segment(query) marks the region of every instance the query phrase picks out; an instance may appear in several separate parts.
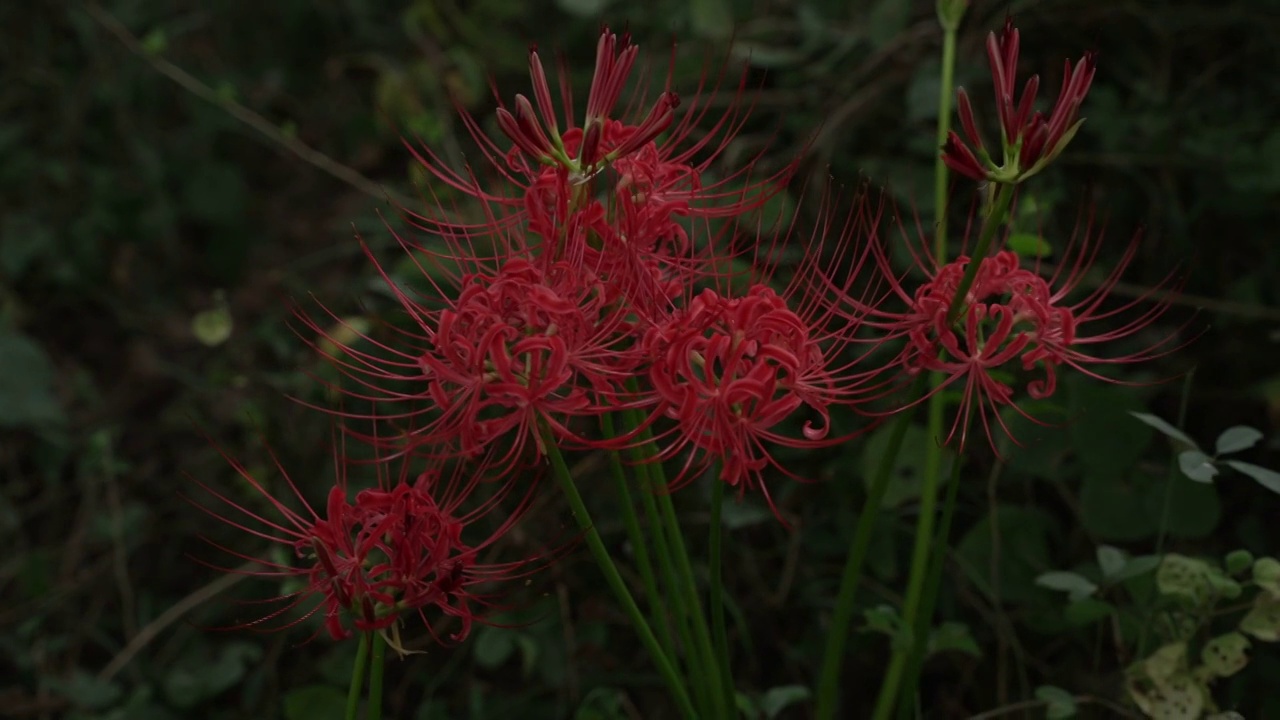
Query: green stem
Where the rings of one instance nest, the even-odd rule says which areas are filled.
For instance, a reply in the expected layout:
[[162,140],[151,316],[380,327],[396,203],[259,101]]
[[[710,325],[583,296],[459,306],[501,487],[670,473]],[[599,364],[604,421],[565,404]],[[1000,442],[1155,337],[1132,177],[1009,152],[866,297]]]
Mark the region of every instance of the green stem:
[[686,657],[685,662],[698,707],[710,714],[714,711],[713,701],[707,693],[708,685],[705,676],[705,663],[697,656],[698,646],[691,613],[676,570],[676,565],[666,535],[656,497],[656,492],[649,476],[647,466],[642,464],[637,467],[643,478],[642,500],[653,537],[663,580],[669,592],[663,597],[668,601],[675,616]]
[[[658,504],[670,559],[673,565],[673,586],[684,607],[684,629],[689,657],[688,665],[699,670],[693,681],[703,701],[702,707],[709,717],[728,717],[733,707],[725,707],[720,669],[698,591],[697,584],[667,481],[663,464],[655,455],[651,430],[645,429],[638,435],[641,442],[636,454],[647,475],[650,492]],[[629,417],[632,428],[639,425],[638,412],[632,411]],[[629,384],[632,390],[636,389],[634,378]]]
[[363,633],[359,641],[355,663],[352,673],[346,705],[345,720],[357,720],[358,716],[360,696],[363,689],[365,672],[368,666],[368,658],[370,646],[370,633]]
[[[931,553],[932,562],[928,583],[924,595],[924,602],[913,640],[913,650],[910,657],[903,688],[916,688],[925,658],[934,610],[941,588],[942,579],[944,572],[951,526],[958,498],[961,463],[958,456],[953,465],[940,526],[935,536]],[[899,717],[913,717],[908,710],[910,705],[904,703]]]
[[580,495],[567,465],[555,442],[552,433],[544,428],[543,437],[545,452],[552,465],[556,479],[570,506],[571,511],[577,521],[589,548],[609,585],[621,604],[671,692],[682,714],[687,718],[698,717],[682,681],[622,578],[590,517],[588,510]]
[[[953,93],[957,27],[944,24],[944,34],[942,54],[941,80],[939,91],[937,130],[937,145],[940,149],[946,143],[950,130]],[[948,171],[940,150],[935,155],[934,195],[935,205],[935,244],[934,255],[939,265],[947,263],[947,248]]]
[[383,635],[379,632],[373,632],[372,637],[372,649],[371,670],[369,686],[368,708],[366,714],[366,720],[382,720],[383,681],[387,643]]
[[715,648],[718,661],[723,693],[730,709],[736,705],[735,690],[731,670],[725,620],[724,595],[722,572],[722,544],[723,540],[722,519],[722,507],[724,500],[724,483],[718,476],[718,468],[714,468],[711,477],[712,485],[709,548],[710,600]]
[[981,263],[981,258],[985,257],[998,230],[1002,226],[1011,206],[1016,186],[1004,184],[995,184],[992,191],[993,195],[984,215],[983,222],[978,241],[971,255],[948,312],[948,325],[955,322],[964,306],[964,301],[975,279]]
[[697,589],[696,579],[684,541],[671,493],[666,488],[665,475],[660,462],[654,462],[651,467],[659,487],[657,498],[666,532],[678,570],[678,574],[692,621],[697,649],[705,666],[707,688],[713,699],[714,717],[728,717],[729,708],[724,707],[723,686],[710,632]]
[[[611,470],[623,516],[624,523],[636,560],[651,613],[659,627],[665,650],[672,659],[676,660],[674,638],[667,613],[661,605],[656,578],[646,541],[639,522],[621,458],[617,450],[609,453]],[[616,437],[612,415],[606,413],[601,417],[602,429],[609,439]]]
[[815,717],[819,720],[829,720],[834,717],[837,707],[840,673],[854,610],[855,596],[880,509],[899,453],[913,414],[914,402],[922,390],[926,376],[922,374],[907,392],[907,405],[894,420],[887,448],[877,464],[861,514],[857,519],[855,533],[843,571],[826,643],[819,682]]
[[[697,655],[700,649],[692,618],[693,614],[688,604],[688,594],[684,591],[667,537],[662,514],[658,507],[657,494],[667,492],[664,480],[660,482],[653,477],[655,462],[650,432],[644,429],[639,436],[642,442],[631,450],[636,472],[641,484],[641,495],[663,578],[669,593],[665,597],[674,612],[686,655],[685,662],[696,703],[708,716],[715,716],[714,697],[708,692],[712,689],[705,676],[708,662]],[[630,410],[623,413],[629,428],[639,427],[641,421],[638,411]]]
[[[938,444],[938,437],[931,432],[925,445],[923,485],[920,489],[920,511],[915,523],[915,545],[911,551],[911,571],[902,608],[902,625],[911,629],[911,643],[893,643],[893,656],[882,681],[873,720],[885,720],[892,714],[902,676],[915,644],[915,638],[920,629],[917,622],[924,586],[929,574],[929,548],[933,543],[933,522],[937,517],[938,493],[938,477],[941,473],[942,449]],[[935,424],[941,425],[942,407],[942,393],[934,392],[929,401],[929,429]],[[933,387],[937,387],[938,378],[934,372],[929,380]]]

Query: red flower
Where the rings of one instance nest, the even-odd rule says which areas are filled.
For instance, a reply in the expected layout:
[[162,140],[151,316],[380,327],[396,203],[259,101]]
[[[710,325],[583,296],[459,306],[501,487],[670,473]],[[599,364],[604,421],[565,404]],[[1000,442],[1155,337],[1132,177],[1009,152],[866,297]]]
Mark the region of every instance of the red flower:
[[[486,455],[505,445],[507,456],[492,460],[504,466],[522,455],[528,442],[541,443],[539,422],[549,423],[561,441],[581,443],[567,424],[573,417],[597,414],[612,403],[621,382],[632,374],[635,361],[629,346],[630,327],[619,312],[607,305],[606,291],[588,270],[559,261],[545,268],[517,255],[490,272],[477,264],[462,278],[456,299],[442,291],[443,308],[433,310],[388,281],[406,312],[419,328],[416,333],[401,331],[395,347],[358,333],[359,344],[327,336],[339,349],[329,359],[361,387],[343,390],[347,396],[385,406],[370,415],[341,412],[348,419],[394,420],[402,424],[399,437],[355,435],[384,449],[410,449],[438,459]],[[313,321],[310,327],[324,333]]]
[[[1025,392],[1033,399],[1047,398],[1057,390],[1059,372],[1067,368],[1107,382],[1122,382],[1099,373],[1094,366],[1131,364],[1149,361],[1173,352],[1176,335],[1165,336],[1127,354],[1108,356],[1094,354],[1093,345],[1130,338],[1146,330],[1169,309],[1165,294],[1172,278],[1135,299],[1111,305],[1109,297],[1136,254],[1141,236],[1135,237],[1110,274],[1081,298],[1074,300],[1098,253],[1102,235],[1088,222],[1075,233],[1063,256],[1065,261],[1046,277],[1040,273],[1039,262],[1027,268],[1013,251],[1005,250],[977,260],[962,256],[939,268],[930,256],[926,243],[912,253],[918,268],[928,279],[911,293],[892,270],[882,248],[877,255],[882,274],[905,309],[896,311],[855,301],[847,302],[869,327],[886,333],[885,341],[902,340],[906,342],[895,362],[911,377],[923,371],[938,371],[947,377],[935,391],[962,384],[962,401],[947,442],[960,430],[962,446],[975,413],[994,447],[991,417],[1007,436],[1010,432],[999,412],[1006,405],[1034,421],[1018,404],[1013,377],[1026,376]],[[975,278],[954,314],[950,309],[964,273],[971,262],[980,263]]]
[[[250,501],[236,499],[197,481],[223,508],[217,509],[196,505],[212,516],[248,534],[287,549],[296,561],[289,564],[270,552],[256,558],[210,541],[211,545],[239,559],[257,563],[251,570],[219,568],[264,578],[297,579],[303,588],[269,600],[280,605],[262,618],[236,627],[271,631],[290,627],[320,612],[326,629],[335,640],[349,637],[350,633],[391,629],[396,639],[402,618],[416,613],[431,632],[436,614],[458,618],[460,627],[449,638],[463,640],[490,603],[490,595],[479,593],[478,586],[526,575],[534,560],[494,564],[481,563],[477,554],[504,535],[523,514],[524,501],[493,531],[479,540],[466,540],[468,526],[497,506],[511,490],[508,484],[467,512],[462,507],[485,473],[483,469],[449,475],[433,469],[419,475],[416,481],[380,482],[377,487],[358,491],[351,500],[345,478],[340,474],[321,515],[307,503],[296,484],[276,461],[276,465],[301,511],[273,495],[261,480],[232,460],[239,475],[273,512],[265,513],[249,508]],[[265,627],[271,621],[288,617],[296,611],[301,615],[278,626]]]
[[[764,442],[801,446],[813,445],[829,434],[829,406],[835,398],[835,384],[822,351],[810,335],[808,325],[768,286],[756,285],[742,298],[728,298],[706,289],[685,308],[649,330],[642,344],[652,363],[648,374],[657,403],[655,413],[675,419],[678,427],[664,453],[666,458],[690,446],[721,465],[720,478],[732,485],[743,485],[771,463]],[[805,420],[802,439],[781,436],[773,428],[803,407],[807,407],[819,421]]]
[[984,147],[968,95],[962,87],[957,93],[957,109],[968,147],[955,131],[950,132],[942,151],[943,159],[952,170],[973,179],[1009,183],[1019,182],[1037,173],[1062,152],[1075,134],[1083,120],[1078,118],[1080,107],[1087,94],[1096,70],[1095,55],[1089,51],[1074,66],[1066,60],[1060,93],[1048,118],[1033,109],[1039,86],[1039,75],[1033,76],[1026,82],[1021,99],[1015,99],[1017,62],[1019,53],[1019,33],[1009,18],[998,40],[994,33],[988,34],[987,49],[995,89],[1003,155],[1002,163],[997,165]]
[[[498,125],[513,145],[508,150],[486,135],[475,119],[463,112],[464,123],[494,170],[515,193],[485,189],[470,175],[450,170],[431,149],[409,145],[409,149],[427,170],[453,189],[486,202],[500,227],[512,227],[527,221],[529,232],[549,242],[559,239],[565,225],[578,213],[609,215],[617,198],[626,197],[636,213],[642,207],[665,232],[679,232],[669,219],[672,214],[699,217],[731,217],[758,207],[784,188],[795,167],[795,162],[762,178],[755,157],[706,186],[700,179],[727,149],[745,123],[751,109],[732,102],[729,111],[706,126],[719,83],[703,81],[684,104],[670,87],[670,70],[664,88],[651,100],[643,83],[637,83],[624,101],[639,56],[628,35],[619,36],[605,27],[598,42],[596,64],[581,127],[573,111],[573,92],[567,72],[560,72],[559,89],[563,117],[557,112],[548,78],[536,48],[529,53],[533,100],[518,94],[512,109],[499,102]],[[429,232],[459,233],[454,221],[407,212],[418,227]],[[740,96],[747,78],[745,71],[737,90]]]

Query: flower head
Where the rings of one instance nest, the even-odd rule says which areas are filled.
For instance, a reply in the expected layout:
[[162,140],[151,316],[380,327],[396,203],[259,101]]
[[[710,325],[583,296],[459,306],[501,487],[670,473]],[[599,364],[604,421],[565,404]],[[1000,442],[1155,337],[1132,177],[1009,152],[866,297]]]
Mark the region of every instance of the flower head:
[[1088,52],[1074,65],[1066,60],[1059,95],[1048,117],[1033,109],[1039,86],[1039,75],[1034,75],[1026,82],[1021,98],[1016,97],[1016,75],[1020,41],[1019,32],[1009,19],[999,37],[993,32],[988,35],[987,50],[996,96],[996,102],[1001,131],[1002,160],[998,165],[984,146],[969,97],[963,87],[957,91],[957,110],[968,146],[954,130],[950,132],[942,151],[943,159],[952,170],[973,179],[1015,184],[1037,173],[1062,152],[1075,134],[1083,120],[1078,118],[1080,108],[1092,82],[1096,68],[1095,54]]
[[[382,481],[376,486],[351,493],[342,475],[330,490],[322,513],[314,509],[288,474],[276,463],[295,504],[272,495],[264,481],[233,460],[238,475],[271,511],[251,510],[254,500],[243,501],[198,482],[217,501],[211,506],[198,504],[205,512],[247,534],[286,550],[284,559],[274,552],[256,558],[210,541],[213,546],[237,558],[255,562],[251,569],[230,570],[254,576],[295,580],[302,588],[273,599],[278,606],[260,619],[239,626],[271,631],[288,627],[320,612],[330,637],[343,640],[354,632],[390,631],[398,648],[398,629],[406,617],[417,614],[430,631],[441,615],[454,618],[461,623],[449,639],[462,640],[492,601],[478,587],[525,574],[534,560],[495,564],[481,562],[478,553],[501,538],[523,513],[524,501],[488,536],[469,540],[469,526],[498,505],[511,490],[508,483],[466,511],[464,507],[485,471],[447,474],[435,468],[419,474],[415,480]],[[296,615],[279,626],[269,622]]]
[[[608,406],[637,361],[626,345],[630,327],[620,311],[607,303],[607,294],[600,280],[587,270],[560,261],[545,267],[523,256],[513,256],[491,270],[476,262],[462,277],[455,292],[443,290],[435,308],[389,282],[416,330],[400,330],[394,344],[377,340],[368,333],[356,331],[341,339],[328,332],[329,360],[357,384],[346,395],[382,406],[374,414],[340,413],[344,418],[394,421],[399,425],[396,436],[351,433],[384,449],[410,450],[439,459],[488,455],[491,461],[515,468],[509,461],[520,457],[529,442],[541,443],[539,421],[549,423],[561,441],[578,441],[568,423],[574,417],[596,415]],[[498,459],[493,452],[503,446],[509,455]],[[317,322],[307,321],[318,332],[325,332]]]
[[[487,136],[476,119],[463,112],[463,121],[506,188],[484,187],[470,174],[451,170],[430,148],[408,146],[422,165],[445,184],[490,206],[496,223],[506,228],[527,223],[530,234],[554,244],[573,215],[585,214],[611,215],[616,199],[627,197],[633,213],[646,213],[668,233],[676,230],[666,219],[672,214],[699,217],[731,217],[758,207],[784,188],[796,166],[792,162],[773,173],[761,173],[757,165],[758,156],[707,184],[702,175],[717,162],[743,127],[751,109],[733,101],[727,112],[709,123],[712,104],[722,78],[704,79],[683,101],[671,87],[672,64],[662,89],[654,96],[644,87],[648,72],[638,70],[639,49],[628,37],[604,28],[598,41],[595,67],[582,120],[575,116],[572,85],[566,69],[559,74],[560,109],[554,101],[551,84],[536,47],[529,52],[532,99],[518,94],[511,107],[498,98],[497,123],[510,146]],[[456,233],[460,226],[453,220],[405,211],[420,228],[433,232]],[[736,92],[740,99],[748,75],[744,71]],[[565,251],[563,243],[552,254]]]
[[[1019,405],[1017,379],[1021,377],[1027,397],[1040,400],[1055,394],[1061,371],[1073,371],[1108,382],[1122,382],[1099,373],[1097,366],[1142,363],[1165,355],[1175,349],[1176,334],[1161,336],[1126,354],[1102,355],[1092,349],[1098,344],[1125,340],[1141,334],[1166,312],[1169,279],[1133,300],[1112,302],[1111,293],[1135,257],[1141,236],[1136,236],[1113,269],[1087,292],[1082,291],[1098,253],[1102,233],[1089,221],[1077,230],[1063,255],[1064,261],[1046,275],[1038,261],[1028,265],[1013,251],[1004,249],[982,258],[961,257],[940,266],[928,255],[927,243],[913,252],[917,267],[927,278],[912,292],[907,289],[882,250],[878,254],[878,265],[904,309],[851,302],[868,326],[884,332],[886,341],[900,340],[903,344],[895,362],[910,378],[929,370],[946,376],[934,392],[959,385],[962,399],[948,441],[959,431],[961,445],[976,419],[995,446],[992,419],[1005,435],[1011,434],[999,411],[1006,406],[1033,420]],[[958,303],[954,302],[965,272],[973,262],[978,264],[974,280]]]
[[[831,432],[831,408],[856,405],[879,370],[856,370],[857,360],[845,355],[859,324],[838,316],[825,296],[833,289],[848,293],[850,284],[825,284],[818,266],[855,259],[845,276],[851,279],[857,275],[865,255],[852,255],[850,245],[862,232],[861,202],[855,202],[842,227],[832,227],[839,216],[826,216],[811,238],[792,238],[790,230],[775,237],[777,245],[790,245],[792,239],[807,245],[805,254],[781,290],[770,284],[777,266],[767,259],[767,249],[752,259],[750,279],[729,274],[715,277],[718,287],[687,288],[670,314],[650,319],[639,352],[647,366],[648,387],[638,404],[651,407],[649,423],[670,422],[658,435],[661,460],[685,454],[685,467],[673,486],[691,477],[691,471],[717,465],[720,480],[743,491],[757,487],[772,501],[762,476],[769,467],[796,478],[772,458],[772,447],[816,448],[839,444],[854,435]],[[787,421],[801,421],[798,429],[788,428]],[[728,265],[720,257],[714,265]]]
[[830,396],[833,380],[828,374],[825,358],[806,325],[770,287],[755,284],[744,297],[726,298],[709,289],[700,293],[689,306],[649,330],[642,344],[652,363],[648,374],[661,412],[677,421],[679,436],[673,448],[688,444],[722,462],[721,478],[734,485],[770,464],[762,442],[789,441],[774,432],[774,427],[805,405],[820,419],[805,421],[802,435],[806,441],[820,440],[828,433]]

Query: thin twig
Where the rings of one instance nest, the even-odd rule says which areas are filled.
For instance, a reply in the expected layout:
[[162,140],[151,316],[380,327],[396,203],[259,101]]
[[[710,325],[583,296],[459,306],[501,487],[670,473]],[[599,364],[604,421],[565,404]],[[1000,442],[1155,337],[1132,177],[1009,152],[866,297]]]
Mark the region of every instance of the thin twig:
[[229,589],[246,578],[245,573],[259,564],[255,562],[249,562],[194,591],[176,603],[140,630],[129,642],[100,672],[97,678],[101,681],[107,681],[111,679],[130,663],[137,654],[154,640],[157,636],[191,610]]
[[[1257,320],[1280,322],[1280,308],[1246,303],[1187,293],[1159,287],[1150,287],[1135,283],[1117,282],[1111,286],[1111,294],[1119,297],[1141,298],[1146,297],[1153,301],[1194,308],[1210,312]],[[1040,262],[1039,267],[1044,274],[1051,276],[1058,274],[1059,266],[1052,263]],[[1100,283],[1097,277],[1085,277],[1081,283],[1096,288]]]
[[85,8],[88,14],[133,53],[141,58],[157,71],[194,95],[219,107],[236,119],[252,128],[276,145],[326,173],[367,195],[380,200],[389,200],[402,207],[412,206],[410,199],[393,189],[381,185],[350,167],[343,164],[287,134],[265,117],[219,93],[175,64],[146,49],[138,38],[110,13],[95,3],[88,3]]

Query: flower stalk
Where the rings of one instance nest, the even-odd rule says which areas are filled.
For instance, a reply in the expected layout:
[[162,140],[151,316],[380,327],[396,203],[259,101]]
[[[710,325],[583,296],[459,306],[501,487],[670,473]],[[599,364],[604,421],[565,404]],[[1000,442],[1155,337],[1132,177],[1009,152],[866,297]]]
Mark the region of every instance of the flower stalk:
[[361,633],[357,647],[355,661],[349,686],[344,716],[345,720],[358,720],[359,716],[360,700],[363,692],[365,677],[369,665],[370,643],[370,633]]
[[554,435],[550,429],[544,427],[543,434],[547,457],[551,465],[556,481],[569,504],[570,509],[597,564],[604,575],[607,582],[639,636],[642,644],[656,665],[681,713],[686,718],[694,719],[698,717],[688,693],[674,666],[655,635],[619,572],[591,519],[589,512],[577,488],[571,473],[554,440]]

